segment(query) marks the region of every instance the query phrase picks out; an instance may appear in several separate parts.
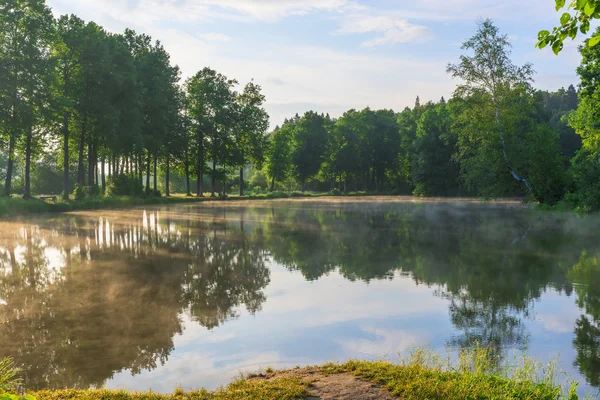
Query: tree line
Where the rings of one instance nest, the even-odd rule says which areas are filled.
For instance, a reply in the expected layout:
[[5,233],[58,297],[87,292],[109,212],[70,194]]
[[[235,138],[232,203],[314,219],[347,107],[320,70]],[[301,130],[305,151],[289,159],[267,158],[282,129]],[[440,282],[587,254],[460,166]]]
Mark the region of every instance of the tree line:
[[237,188],[242,196],[247,186],[261,190],[368,191],[435,196],[529,197],[539,202],[553,204],[563,201],[587,208],[600,208],[594,182],[600,181],[597,163],[591,162],[597,154],[597,73],[598,46],[582,46],[583,63],[578,70],[582,82],[578,93],[574,86],[551,93],[533,88],[533,66],[512,64],[510,42],[489,19],[481,22],[475,35],[464,43],[462,57],[446,71],[460,82],[451,98],[423,104],[417,99],[414,106],[398,113],[391,110],[349,110],[338,118],[312,111],[292,117],[269,133],[269,120],[260,86],[252,81],[239,90],[237,81],[206,67],[182,83],[181,74],[160,42],[128,29],[122,34],[110,34],[93,22],[87,23],[73,15],[54,18],[43,0],[11,0],[3,4],[0,19],[0,125],[5,196],[17,191],[28,198],[34,193],[62,192],[66,200],[74,188],[76,199],[91,194],[139,195],[170,194],[170,190],[203,196],[208,189],[212,196]]
[[[63,169],[62,193],[67,200],[75,182],[79,189],[87,188],[91,193],[107,190],[106,175],[131,185],[117,185],[116,194],[150,194],[158,190],[158,169],[165,176],[168,195],[170,173],[175,172],[188,178],[198,175],[198,195],[203,194],[202,177],[210,174],[214,196],[216,180],[222,178],[223,171],[243,166],[250,162],[260,165],[266,144],[268,117],[262,106],[265,100],[259,85],[251,81],[239,93],[235,89],[239,83],[209,68],[204,69],[181,84],[181,74],[160,42],[128,29],[122,34],[109,33],[93,22],[86,22],[74,15],[66,15],[55,19],[44,0],[10,0],[2,3],[0,10],[0,128],[4,160],[4,195],[13,193],[13,179],[19,174],[24,197],[31,197],[31,176],[37,160],[50,158]],[[17,167],[21,168],[21,174],[15,173]],[[140,188],[145,179],[145,189]]]

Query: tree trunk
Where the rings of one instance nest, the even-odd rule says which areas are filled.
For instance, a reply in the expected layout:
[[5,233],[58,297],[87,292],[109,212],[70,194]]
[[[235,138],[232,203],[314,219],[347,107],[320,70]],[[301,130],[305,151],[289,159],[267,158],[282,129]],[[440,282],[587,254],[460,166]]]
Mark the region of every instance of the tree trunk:
[[190,185],[189,163],[189,162],[186,154],[186,160],[184,164],[185,169],[186,189],[186,196],[191,196]]
[[[77,182],[79,186],[85,186],[84,158],[84,152],[86,136],[87,117],[84,117],[82,122],[81,135],[79,144],[78,165]],[[68,142],[67,145],[68,147]]]
[[204,147],[203,145],[204,141],[204,137],[203,133],[199,133],[198,140],[198,146],[197,169],[197,187],[196,189],[197,193],[197,197],[204,197],[204,185],[203,181],[204,165],[205,161],[204,160]]
[[500,120],[499,106],[496,97],[493,97],[495,108],[495,116],[497,124],[499,130],[499,134],[501,141],[504,161],[514,179],[524,184],[533,196],[538,202],[543,203],[543,199],[539,198],[536,193],[533,187],[528,180],[524,177],[519,176],[516,172],[512,167],[510,163],[507,155],[504,134]]
[[90,137],[90,139],[88,145],[88,186],[93,186],[95,178],[93,162],[93,145]]
[[157,181],[158,183],[157,165],[157,156],[154,156],[154,160],[153,171],[154,175],[153,176],[153,183],[155,193],[157,190],[158,192]]
[[102,193],[105,194],[106,192],[106,186],[105,161],[105,157],[102,157],[101,164],[102,182]]
[[27,130],[26,142],[26,146],[25,153],[26,151],[25,170],[25,178],[24,199],[31,199],[31,159],[32,145],[33,127],[29,126]]
[[150,193],[150,183],[151,163],[151,156],[149,151],[147,157],[147,162],[146,187],[145,189],[147,197]]
[[303,180],[301,184],[301,192],[304,193],[305,191],[305,180]]
[[244,167],[240,168],[240,196],[244,196]]
[[211,180],[211,196],[209,197],[215,197],[216,176],[216,159],[213,158]]
[[170,195],[170,172],[169,157],[167,154],[166,163],[166,179],[165,194],[168,198]]
[[271,184],[270,192],[274,192],[275,179],[273,176]]
[[69,153],[69,135],[70,137],[69,127],[70,113],[65,111],[63,115],[63,169],[64,173],[63,178],[63,199],[68,201],[69,199],[70,188]]
[[16,133],[14,130],[11,134],[9,142],[8,159],[7,169],[7,173],[5,181],[5,195],[10,196],[12,189],[12,178],[14,167],[15,152],[16,140]]

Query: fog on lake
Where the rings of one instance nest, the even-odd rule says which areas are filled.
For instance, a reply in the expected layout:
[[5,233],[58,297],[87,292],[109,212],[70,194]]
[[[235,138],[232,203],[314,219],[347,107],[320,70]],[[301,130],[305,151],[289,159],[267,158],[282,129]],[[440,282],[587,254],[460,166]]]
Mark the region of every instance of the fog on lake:
[[420,203],[382,198],[338,201],[314,200],[212,203],[127,210],[50,215],[0,222],[0,357],[12,356],[23,371],[24,382],[29,388],[103,387],[170,392],[179,384],[185,388],[213,388],[227,383],[241,371],[252,371],[269,366],[280,368],[359,358],[397,360],[397,355],[420,345],[442,351],[480,344],[491,347],[502,359],[520,350],[544,362],[559,354],[559,366],[582,384],[582,390],[595,391],[600,384],[600,284],[600,244],[597,239],[599,216],[541,212],[516,204],[475,203],[446,201]]

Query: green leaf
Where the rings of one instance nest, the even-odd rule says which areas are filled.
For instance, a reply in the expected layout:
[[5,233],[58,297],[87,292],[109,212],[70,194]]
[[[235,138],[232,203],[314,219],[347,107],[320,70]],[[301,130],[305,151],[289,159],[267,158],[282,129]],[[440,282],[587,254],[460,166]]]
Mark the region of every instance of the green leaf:
[[576,9],[579,10],[583,10],[588,1],[589,0],[577,0],[576,5]]
[[563,43],[561,40],[557,40],[552,46],[552,49],[556,56],[557,55],[558,55],[563,48]]
[[575,39],[577,35],[577,28],[576,26],[572,26],[569,30],[569,36],[571,39]]
[[590,22],[586,20],[587,21],[582,22],[580,28],[581,33],[586,35],[590,28]]
[[588,1],[584,8],[584,12],[587,16],[591,16],[594,13],[596,6]]
[[540,41],[536,44],[537,49],[538,48],[541,49],[545,48],[548,44],[549,43],[548,39],[544,39]]
[[596,35],[589,39],[588,43],[588,47],[593,47],[600,43],[600,35]]
[[571,15],[569,13],[565,12],[566,13],[563,13],[560,19],[560,21],[562,25],[566,25],[571,19]]
[[541,41],[549,35],[551,33],[547,30],[543,30],[538,33],[538,40]]
[[566,0],[556,0],[556,11],[557,11],[563,7],[564,7]]

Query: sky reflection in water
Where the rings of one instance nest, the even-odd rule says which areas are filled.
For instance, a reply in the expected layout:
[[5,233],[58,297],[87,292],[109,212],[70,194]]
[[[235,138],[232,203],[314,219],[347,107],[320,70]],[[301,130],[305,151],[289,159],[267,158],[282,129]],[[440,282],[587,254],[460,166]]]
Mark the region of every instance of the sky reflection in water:
[[200,204],[162,208],[49,216],[0,223],[0,356],[12,355],[24,369],[28,387],[100,386],[169,392],[176,386],[216,388],[241,372],[271,366],[278,368],[356,358],[397,360],[397,354],[425,344],[444,353],[446,345],[456,348],[478,342],[492,347],[507,358],[518,348],[545,362],[560,354],[559,366],[582,383],[582,392],[600,385],[600,288],[600,246],[596,238],[599,217],[541,213],[518,206],[453,203],[417,203],[379,199],[383,201],[282,201],[217,205]]

